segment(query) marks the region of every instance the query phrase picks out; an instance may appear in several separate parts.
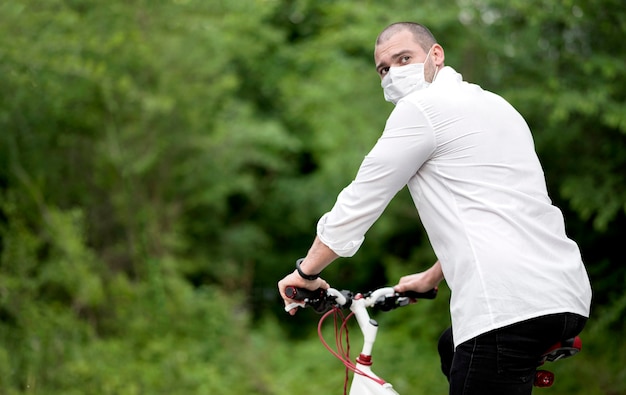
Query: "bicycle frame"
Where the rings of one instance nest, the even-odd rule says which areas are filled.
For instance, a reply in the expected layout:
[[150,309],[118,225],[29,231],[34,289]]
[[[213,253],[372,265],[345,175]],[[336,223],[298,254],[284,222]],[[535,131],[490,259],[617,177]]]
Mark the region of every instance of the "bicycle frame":
[[[355,374],[351,385],[349,395],[399,395],[390,383],[379,384],[379,383],[361,375]],[[357,367],[369,375],[375,375],[368,366],[365,366],[357,363]]]

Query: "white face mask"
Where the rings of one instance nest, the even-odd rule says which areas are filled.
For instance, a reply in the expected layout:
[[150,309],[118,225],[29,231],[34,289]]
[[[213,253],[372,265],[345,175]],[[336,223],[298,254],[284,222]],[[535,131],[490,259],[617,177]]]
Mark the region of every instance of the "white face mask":
[[402,98],[411,93],[428,87],[431,84],[425,80],[424,71],[425,63],[430,54],[430,49],[424,63],[416,63],[403,66],[394,67],[390,67],[387,73],[382,80],[381,85],[384,91],[384,96],[386,101],[391,102],[395,105]]

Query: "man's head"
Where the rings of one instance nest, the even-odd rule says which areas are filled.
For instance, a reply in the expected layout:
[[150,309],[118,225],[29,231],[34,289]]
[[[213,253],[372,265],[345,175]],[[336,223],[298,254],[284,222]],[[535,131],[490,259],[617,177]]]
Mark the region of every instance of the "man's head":
[[382,79],[386,74],[390,67],[395,67],[402,66],[414,63],[421,63],[425,62],[428,55],[428,60],[424,67],[424,74],[426,81],[432,82],[436,71],[444,66],[444,53],[443,49],[436,41],[431,32],[424,26],[418,23],[406,22],[399,22],[388,26],[381,32],[376,41],[374,56],[377,72]]

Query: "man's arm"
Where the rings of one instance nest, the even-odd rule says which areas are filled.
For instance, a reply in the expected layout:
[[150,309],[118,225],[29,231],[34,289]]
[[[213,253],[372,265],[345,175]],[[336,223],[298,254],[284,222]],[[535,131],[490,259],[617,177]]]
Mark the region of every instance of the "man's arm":
[[327,267],[331,262],[338,258],[338,255],[321,241],[318,236],[316,237],[304,260],[301,263],[300,267],[303,273],[312,275],[321,273],[323,269]]
[[[366,232],[382,213],[389,202],[399,190],[403,188],[435,150],[436,146],[434,134],[431,124],[423,112],[411,104],[400,104],[392,113],[381,136],[373,148],[364,159],[353,182],[340,193],[332,210],[324,215],[318,223],[317,236],[300,266],[301,272],[307,276],[318,274],[339,256],[348,257],[355,253],[363,241]],[[326,281],[320,279],[306,280],[295,270],[278,283],[279,292],[287,305],[294,301],[287,298],[284,291],[287,286],[294,286],[314,290],[318,288],[328,288]],[[290,314],[296,314],[294,309]],[[323,244],[322,239],[328,244]]]

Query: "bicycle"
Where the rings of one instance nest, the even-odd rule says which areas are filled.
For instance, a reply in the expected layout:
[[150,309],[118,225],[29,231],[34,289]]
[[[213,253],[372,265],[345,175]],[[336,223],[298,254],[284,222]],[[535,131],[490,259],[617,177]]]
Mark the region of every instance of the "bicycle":
[[[346,366],[346,375],[344,383],[344,395],[399,395],[391,383],[385,381],[372,371],[372,351],[378,331],[378,323],[370,317],[367,309],[372,308],[387,311],[400,307],[406,306],[420,299],[434,299],[438,292],[436,288],[424,293],[410,291],[398,294],[392,287],[385,287],[363,294],[359,293],[355,294],[348,290],[339,291],[333,288],[312,291],[294,287],[286,287],[286,297],[297,301],[284,307],[287,312],[296,307],[310,307],[319,313],[323,314],[318,323],[318,335],[321,341],[328,350]],[[582,349],[582,343],[579,336],[558,343],[551,347],[545,352],[537,363],[538,367],[547,362],[552,362],[575,355]],[[349,355],[349,344],[347,323],[352,316],[356,317],[357,323],[363,335],[363,345],[359,355],[353,363]],[[322,326],[324,322],[331,315],[335,316],[335,330],[336,350],[332,349],[325,340],[322,334]],[[537,369],[535,376],[534,387],[551,387],[554,382],[554,374],[548,370]],[[350,370],[354,373],[349,392],[347,393]],[[342,309],[348,309],[352,312],[345,317]],[[341,341],[342,336],[346,337],[346,345]]]

